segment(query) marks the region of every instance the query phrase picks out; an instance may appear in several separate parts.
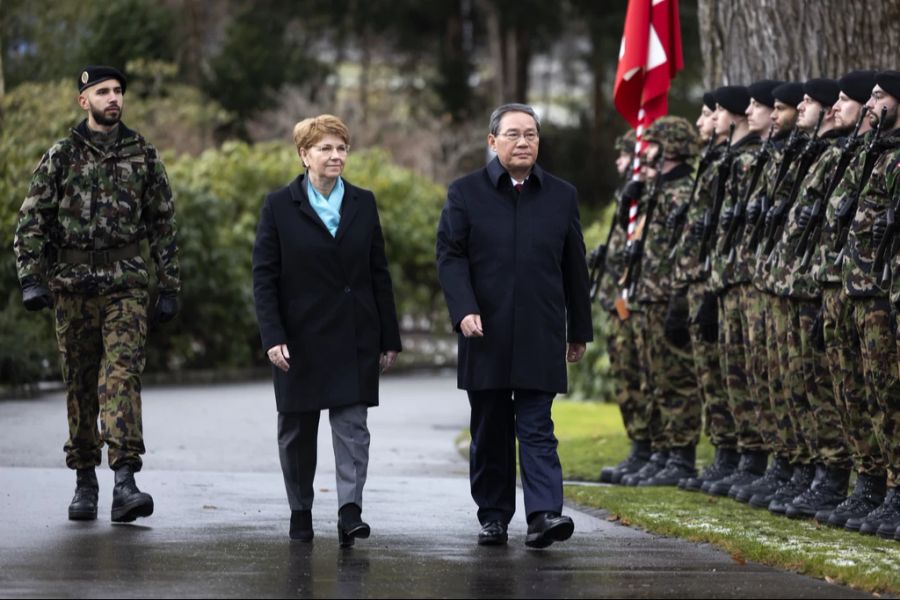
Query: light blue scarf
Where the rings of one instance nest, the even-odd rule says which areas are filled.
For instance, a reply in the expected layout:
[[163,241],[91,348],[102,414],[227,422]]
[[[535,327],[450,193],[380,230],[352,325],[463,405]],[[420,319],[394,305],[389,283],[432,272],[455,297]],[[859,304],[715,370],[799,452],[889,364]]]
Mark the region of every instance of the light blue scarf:
[[336,183],[328,197],[324,197],[313,185],[309,177],[307,175],[307,190],[310,203],[328,229],[332,236],[335,237],[340,220],[340,212],[345,190],[342,178],[338,178]]

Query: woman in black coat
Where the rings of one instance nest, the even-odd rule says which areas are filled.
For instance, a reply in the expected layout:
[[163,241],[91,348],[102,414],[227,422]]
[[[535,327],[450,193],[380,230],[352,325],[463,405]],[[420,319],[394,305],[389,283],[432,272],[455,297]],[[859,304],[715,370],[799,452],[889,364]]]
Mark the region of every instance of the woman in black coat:
[[351,141],[346,125],[333,115],[322,115],[296,124],[293,139],[306,171],[287,186],[267,195],[262,209],[253,254],[253,277],[256,308],[263,347],[272,363],[278,418],[278,437],[281,463],[291,510],[290,538],[310,541],[313,536],[311,513],[320,410],[329,409],[335,456],[339,505],[338,532],[341,546],[351,546],[355,537],[368,538],[370,528],[361,518],[362,494],[367,472],[369,437],[366,421],[368,406],[377,406],[379,375],[392,366],[401,348],[397,316],[374,195],[341,179]]

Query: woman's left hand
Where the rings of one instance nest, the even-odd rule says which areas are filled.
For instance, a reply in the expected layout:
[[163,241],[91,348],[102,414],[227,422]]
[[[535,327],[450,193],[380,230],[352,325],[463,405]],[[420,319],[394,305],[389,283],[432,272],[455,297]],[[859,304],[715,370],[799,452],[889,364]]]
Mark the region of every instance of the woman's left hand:
[[393,366],[396,361],[399,352],[393,351],[386,351],[381,354],[380,359],[380,367],[382,373],[386,372]]

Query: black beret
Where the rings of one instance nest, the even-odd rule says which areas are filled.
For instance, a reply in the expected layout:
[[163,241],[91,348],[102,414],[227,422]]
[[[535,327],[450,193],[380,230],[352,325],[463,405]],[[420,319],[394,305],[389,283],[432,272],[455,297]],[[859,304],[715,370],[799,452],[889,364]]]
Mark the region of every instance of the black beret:
[[121,85],[123,94],[125,93],[127,82],[123,73],[113,67],[105,66],[87,66],[81,72],[78,79],[77,85],[79,92],[100,82],[110,79],[117,79]]
[[773,95],[774,99],[795,108],[799,105],[803,98],[804,93],[802,84],[795,82],[787,82],[773,89]]
[[772,94],[773,90],[784,82],[779,80],[771,80],[765,79],[756,82],[747,87],[752,99],[773,109],[775,100]]
[[703,95],[703,104],[708,108],[713,111],[715,110],[716,106],[716,101],[713,92],[705,92]]
[[853,100],[861,104],[865,104],[870,97],[875,84],[875,77],[876,71],[872,70],[856,70],[848,73],[838,80],[841,91]]
[[717,103],[733,114],[744,115],[750,103],[750,95],[747,88],[743,86],[724,86],[717,89],[713,92],[714,97]]
[[816,78],[806,81],[803,85],[804,94],[826,107],[832,106],[838,99],[840,90],[840,86],[838,82],[832,79],[824,78]]
[[885,91],[896,99],[900,99],[900,71],[893,70],[879,71],[875,76],[875,83]]

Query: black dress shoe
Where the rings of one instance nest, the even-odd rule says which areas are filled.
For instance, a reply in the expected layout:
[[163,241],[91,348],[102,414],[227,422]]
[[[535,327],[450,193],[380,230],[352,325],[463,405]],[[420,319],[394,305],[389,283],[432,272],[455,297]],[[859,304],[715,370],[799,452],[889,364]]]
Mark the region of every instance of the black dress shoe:
[[353,503],[344,505],[340,508],[337,528],[340,547],[349,547],[353,545],[356,538],[365,539],[369,537],[371,532],[370,526],[361,519],[361,508]]
[[483,525],[478,537],[478,545],[505,545],[508,539],[507,526],[500,521],[489,521]]
[[532,548],[545,548],[555,542],[569,539],[574,531],[574,523],[570,517],[551,512],[543,512],[534,516],[529,524],[525,545]]
[[291,539],[303,542],[312,542],[314,535],[310,510],[292,510],[291,515],[289,535]]

